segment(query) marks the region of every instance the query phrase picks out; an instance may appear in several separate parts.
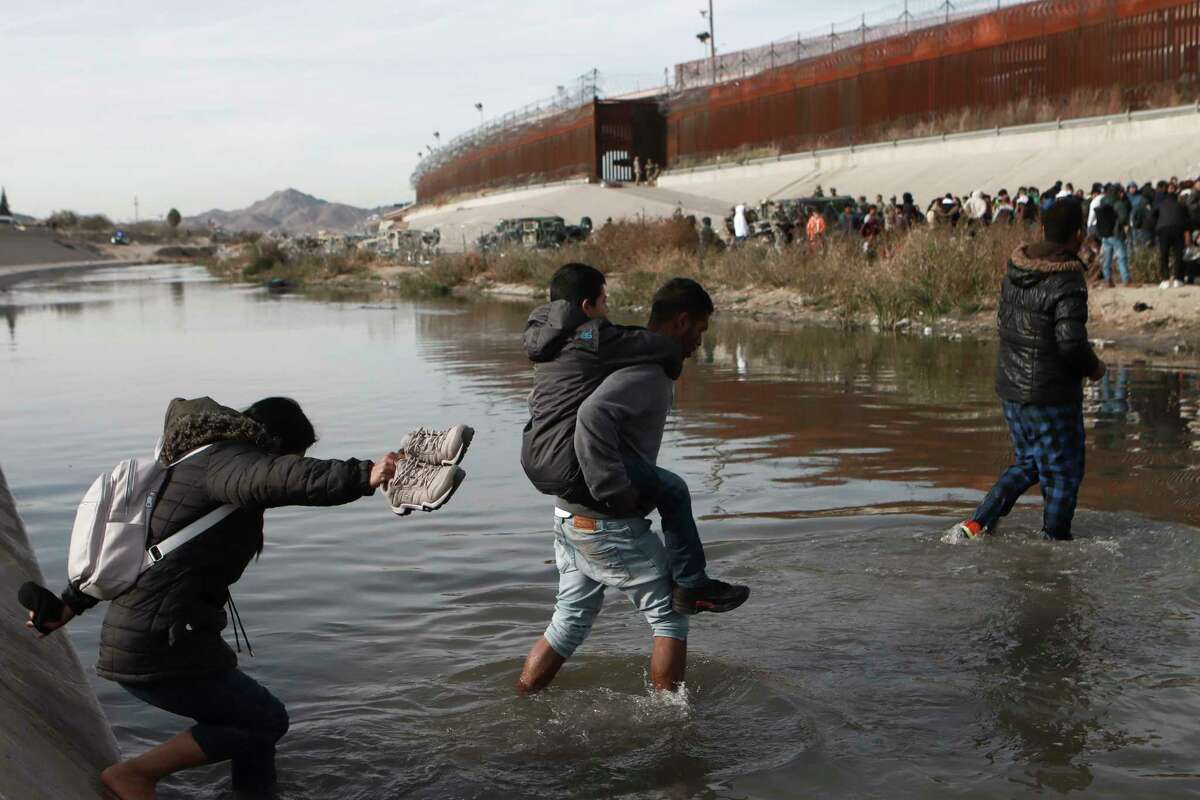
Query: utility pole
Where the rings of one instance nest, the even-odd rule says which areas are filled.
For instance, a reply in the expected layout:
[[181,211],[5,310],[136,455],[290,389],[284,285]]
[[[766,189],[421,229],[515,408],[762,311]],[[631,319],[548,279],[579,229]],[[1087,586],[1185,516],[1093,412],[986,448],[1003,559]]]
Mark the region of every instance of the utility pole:
[[137,196],[135,194],[134,201],[135,216],[134,221],[135,223],[139,221],[139,201]]

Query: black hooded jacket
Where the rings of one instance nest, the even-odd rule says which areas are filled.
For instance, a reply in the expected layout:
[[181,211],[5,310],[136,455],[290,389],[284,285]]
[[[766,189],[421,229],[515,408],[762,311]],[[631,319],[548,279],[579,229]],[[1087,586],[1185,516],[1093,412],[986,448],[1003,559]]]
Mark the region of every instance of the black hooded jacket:
[[1086,327],[1088,304],[1084,265],[1076,255],[1052,244],[1043,242],[1018,248],[1011,257],[1007,274],[1002,283],[998,322],[1000,344],[996,376],[996,391],[1003,400],[1042,405],[1078,403],[1082,401],[1082,380],[1095,372],[1099,362],[1089,343]]
[[[263,546],[263,510],[284,505],[328,506],[346,503],[373,493],[368,482],[373,463],[351,459],[342,461],[269,454],[266,433],[258,423],[207,398],[172,401],[167,413],[160,459],[166,465],[205,445],[213,445],[171,468],[152,515],[147,547],[157,544],[222,504],[237,505],[236,511],[141,574],[134,586],[111,602],[101,632],[97,672],[103,678],[133,684],[203,676],[237,667],[237,656],[220,634],[228,622],[224,608],[229,598],[229,589]],[[70,586],[62,597],[78,613],[98,602]]]
[[623,367],[653,363],[661,364],[671,380],[677,379],[682,371],[682,354],[678,343],[669,338],[640,328],[615,325],[604,318],[589,320],[578,306],[560,299],[535,309],[529,317],[523,337],[523,343],[528,356],[535,365],[535,385],[529,397],[530,416],[522,435],[521,464],[529,480],[540,492],[581,502],[589,500],[574,448],[575,421],[579,408],[608,375]]
[[1177,195],[1170,193],[1162,193],[1155,202],[1156,226],[1156,231],[1177,231],[1186,230],[1190,225],[1191,221],[1187,210],[1179,201]]

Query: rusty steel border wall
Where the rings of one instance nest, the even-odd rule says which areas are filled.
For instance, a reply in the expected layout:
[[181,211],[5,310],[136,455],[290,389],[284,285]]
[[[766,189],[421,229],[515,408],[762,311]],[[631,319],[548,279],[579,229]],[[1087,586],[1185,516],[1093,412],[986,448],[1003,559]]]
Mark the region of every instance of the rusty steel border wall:
[[672,98],[667,115],[667,167],[736,150],[770,148],[782,153],[874,141],[905,121],[917,122],[970,109],[1000,109],[1018,100],[1060,100],[1082,90],[1118,88],[1128,95],[1145,86],[1200,79],[1200,0],[1042,0],[866,44],[761,73],[740,80],[684,92]]
[[[643,108],[631,117],[617,100],[594,99],[579,106],[497,131],[448,153],[414,176],[418,203],[496,188],[578,179],[621,179],[633,154],[651,158],[668,169],[711,160],[728,152],[765,149],[778,154],[888,140],[907,125],[925,124],[964,111],[1000,111],[1013,103],[1048,101],[1060,107],[1077,91],[1119,90],[1124,107],[1141,108],[1147,87],[1176,86],[1193,92],[1200,81],[1200,0],[1036,0],[865,43],[722,83],[637,102]],[[645,104],[664,101],[665,126],[649,120]],[[616,140],[608,135],[619,120],[623,128]]]
[[478,149],[466,152],[421,176],[416,184],[417,202],[425,202],[454,194],[516,184],[525,181],[548,182],[592,175],[596,164],[595,106],[593,102],[514,129],[506,135],[496,135]]

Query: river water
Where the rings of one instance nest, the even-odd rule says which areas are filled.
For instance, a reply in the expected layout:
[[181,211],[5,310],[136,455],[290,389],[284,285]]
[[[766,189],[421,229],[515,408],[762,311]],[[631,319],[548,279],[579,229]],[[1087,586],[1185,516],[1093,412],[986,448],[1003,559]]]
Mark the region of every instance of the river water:
[[[212,282],[196,267],[146,267],[24,285],[0,299],[0,458],[47,576],[60,585],[74,506],[92,478],[124,456],[150,452],[169,398],[207,394],[239,408],[265,394],[291,394],[303,404],[322,436],[312,455],[372,457],[394,446],[409,426],[467,422],[477,429],[462,491],[440,512],[395,519],[379,496],[335,509],[269,511],[266,550],[233,590],[256,653],[241,664],[288,704],[293,723],[280,751],[281,798],[580,798],[1010,797],[1078,792],[1090,797],[1195,797],[1200,790],[1200,669],[1196,657],[1200,589],[1200,373],[1141,365],[1117,368],[1087,395],[1089,466],[1072,544],[1039,542],[1040,499],[1032,492],[996,541],[955,546],[939,541],[1006,465],[1007,440],[991,384],[991,344],[783,328],[719,318],[679,385],[661,461],[690,482],[713,574],[753,586],[751,602],[733,614],[695,618],[686,697],[657,697],[647,689],[648,628],[625,600],[613,592],[591,638],[548,693],[521,699],[511,690],[523,656],[550,617],[556,581],[551,544],[552,504],[528,487],[516,461],[531,373],[516,343],[528,306],[502,303],[316,301]],[[141,704],[112,684],[93,678],[125,753],[138,752],[183,728],[183,721]],[[166,781],[162,797],[223,797],[228,769],[210,766]],[[69,628],[86,665],[94,662],[101,608]]]

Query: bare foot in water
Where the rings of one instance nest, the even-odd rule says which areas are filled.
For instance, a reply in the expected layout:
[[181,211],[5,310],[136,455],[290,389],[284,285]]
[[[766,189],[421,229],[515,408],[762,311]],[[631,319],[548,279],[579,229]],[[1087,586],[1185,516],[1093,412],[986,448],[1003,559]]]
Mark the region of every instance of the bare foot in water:
[[105,787],[120,800],[156,800],[155,781],[140,773],[126,762],[120,762],[105,769],[101,774],[101,779]]

